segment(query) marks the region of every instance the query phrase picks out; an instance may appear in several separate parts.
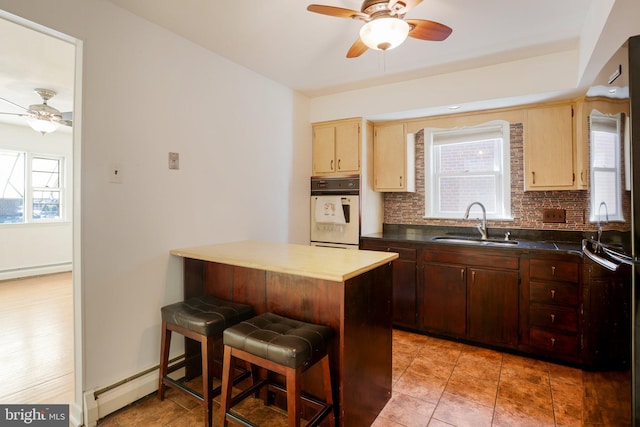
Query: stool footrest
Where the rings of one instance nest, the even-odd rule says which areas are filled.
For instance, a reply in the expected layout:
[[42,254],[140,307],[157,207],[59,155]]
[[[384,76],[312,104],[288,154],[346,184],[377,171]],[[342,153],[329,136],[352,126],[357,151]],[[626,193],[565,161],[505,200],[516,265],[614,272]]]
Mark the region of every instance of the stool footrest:
[[205,400],[202,394],[186,386],[182,383],[167,376],[163,376],[163,382],[167,385],[169,385],[178,389],[186,393],[192,397],[200,401]]
[[252,385],[239,393],[231,399],[231,408],[246,398],[250,395],[255,393],[255,392],[263,387],[263,386],[268,384],[268,380],[264,379]]
[[245,427],[260,427],[260,426],[256,424],[236,413],[230,410],[226,412],[226,417],[230,420]]
[[[315,415],[306,425],[306,427],[312,427],[316,426],[327,416],[328,416],[333,409],[333,405],[328,404],[313,397],[304,393],[300,395],[300,399],[315,406],[320,410]],[[278,384],[273,383],[269,383],[269,388],[277,390],[283,393],[286,393],[286,388]]]

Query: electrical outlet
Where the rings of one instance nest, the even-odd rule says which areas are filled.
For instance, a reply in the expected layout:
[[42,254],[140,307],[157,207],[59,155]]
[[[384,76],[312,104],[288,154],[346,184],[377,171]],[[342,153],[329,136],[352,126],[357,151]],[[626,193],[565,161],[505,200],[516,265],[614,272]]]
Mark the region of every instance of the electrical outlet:
[[566,209],[544,209],[543,214],[543,223],[566,223]]
[[122,169],[120,165],[115,163],[110,165],[109,174],[109,182],[111,183],[122,184]]

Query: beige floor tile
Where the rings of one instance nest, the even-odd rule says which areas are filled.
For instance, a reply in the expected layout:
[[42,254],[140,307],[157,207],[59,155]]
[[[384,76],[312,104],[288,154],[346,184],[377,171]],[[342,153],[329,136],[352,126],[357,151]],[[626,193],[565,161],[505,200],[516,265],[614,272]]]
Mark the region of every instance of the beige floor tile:
[[500,364],[488,363],[484,362],[468,357],[460,357],[454,369],[453,373],[457,374],[470,376],[481,380],[497,384],[499,380],[501,368]]
[[380,414],[378,418],[384,418],[395,422],[407,427],[426,427],[437,404],[429,402],[410,396],[399,393],[394,393],[392,397]]
[[516,402],[498,397],[496,404],[493,425],[495,427],[553,427],[555,424],[553,412],[540,410],[525,403]]
[[542,385],[536,384],[517,378],[501,377],[498,389],[498,398],[502,399],[506,399],[550,412],[553,412],[553,404],[551,392],[549,385]]
[[480,404],[493,407],[495,403],[497,393],[498,383],[484,381],[475,377],[457,374],[454,372],[451,376],[445,389],[445,392],[451,394],[473,401]]
[[483,405],[448,393],[444,393],[433,414],[434,419],[459,427],[480,427],[492,425],[493,411],[493,407]]
[[415,372],[406,371],[402,376],[393,386],[393,393],[399,393],[423,400],[427,402],[434,403],[438,402],[444,390],[447,383],[447,379],[442,379],[432,376],[419,374]]

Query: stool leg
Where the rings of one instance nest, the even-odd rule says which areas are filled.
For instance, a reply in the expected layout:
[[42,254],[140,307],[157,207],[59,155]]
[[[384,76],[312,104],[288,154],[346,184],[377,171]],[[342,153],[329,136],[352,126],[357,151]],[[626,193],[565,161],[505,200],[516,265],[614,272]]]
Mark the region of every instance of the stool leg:
[[293,368],[287,368],[286,373],[287,406],[288,418],[288,427],[300,427],[300,409],[301,411],[300,397],[302,382],[301,371]]
[[203,394],[203,401],[205,420],[205,427],[213,427],[212,417],[213,413],[212,378],[212,368],[213,348],[213,338],[203,337],[201,342],[202,368]]
[[160,360],[159,369],[159,378],[158,397],[161,402],[164,398],[165,387],[163,381],[164,376],[167,374],[169,357],[171,336],[171,330],[168,329],[166,321],[163,321],[162,324]]
[[321,360],[321,365],[323,372],[323,380],[325,395],[325,399],[327,404],[332,406],[331,411],[328,416],[330,427],[335,427],[335,408],[333,404],[332,386],[331,379],[329,357],[327,353]]
[[220,424],[221,427],[228,427],[228,422],[226,418],[226,413],[229,409],[231,405],[231,398],[233,381],[232,377],[235,370],[235,361],[232,355],[231,347],[225,345],[224,348],[223,360],[222,381],[220,400],[221,423]]

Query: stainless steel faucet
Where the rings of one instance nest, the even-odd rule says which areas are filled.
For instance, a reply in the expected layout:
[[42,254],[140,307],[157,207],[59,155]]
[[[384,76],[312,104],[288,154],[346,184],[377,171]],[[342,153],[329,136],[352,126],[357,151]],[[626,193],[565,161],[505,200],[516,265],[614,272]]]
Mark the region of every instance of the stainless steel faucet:
[[476,224],[476,227],[481,234],[483,240],[487,240],[487,229],[486,214],[486,210],[482,203],[478,202],[472,202],[467,208],[463,219],[467,220],[469,217],[470,210],[473,205],[477,205],[481,208],[483,217],[481,223]]
[[602,201],[599,206],[598,210],[597,221],[597,243],[598,245],[596,249],[598,251],[600,248],[600,242],[602,233],[601,212],[602,207],[604,206],[605,210],[605,222],[608,223],[608,211],[606,203]]

